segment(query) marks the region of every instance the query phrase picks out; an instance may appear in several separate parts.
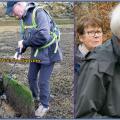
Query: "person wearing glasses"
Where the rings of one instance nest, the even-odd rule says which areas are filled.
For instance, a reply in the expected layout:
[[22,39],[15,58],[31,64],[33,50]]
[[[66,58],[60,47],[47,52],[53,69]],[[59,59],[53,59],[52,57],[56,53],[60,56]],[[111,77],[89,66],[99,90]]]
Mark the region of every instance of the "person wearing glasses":
[[75,72],[75,78],[76,80],[78,76],[80,71],[80,65],[82,58],[83,60],[85,56],[96,47],[102,44],[103,38],[102,25],[102,21],[96,17],[87,16],[83,16],[78,22],[77,29],[77,34],[78,38],[77,42],[78,44],[74,47],[76,47],[75,50],[75,60],[74,58],[75,64],[74,68]]
[[113,34],[112,38],[100,46],[95,48],[83,61],[81,65],[81,68],[79,77],[77,82],[76,91],[76,96],[75,101],[76,99],[75,110],[75,118],[120,118],[120,4],[113,9],[111,16],[110,24],[111,30]]
[[[96,47],[102,44],[103,38],[102,25],[102,21],[96,17],[87,16],[83,16],[78,22],[77,29],[77,37],[78,35],[77,43],[78,43],[75,47],[77,48],[75,48],[74,65],[74,86],[76,89],[76,86],[78,78],[80,72],[80,68],[82,61],[86,56],[87,58],[87,54],[91,51]],[[74,92],[74,96],[76,96],[76,92]]]

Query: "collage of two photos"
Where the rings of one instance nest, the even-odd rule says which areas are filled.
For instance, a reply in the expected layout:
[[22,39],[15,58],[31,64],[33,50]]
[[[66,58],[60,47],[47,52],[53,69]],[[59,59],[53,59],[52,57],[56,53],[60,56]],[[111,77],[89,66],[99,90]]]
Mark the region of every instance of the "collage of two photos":
[[119,102],[120,96],[120,56],[120,22],[119,24],[120,18],[120,6],[119,2],[105,2],[101,1],[103,2],[84,2],[76,3],[74,7],[75,8],[74,12],[75,20],[75,31],[76,35],[74,47],[74,116],[75,118],[79,118],[90,119],[88,118],[103,119],[120,118],[120,106]]
[[98,119],[107,118],[120,118],[120,107],[119,103],[120,95],[119,83],[120,75],[120,23],[120,4],[119,2],[91,1],[86,2],[82,1],[72,2],[68,2],[64,1],[60,2],[38,2],[9,1],[5,2],[0,2],[0,75],[0,118],[34,118],[57,119],[65,119],[94,118]]

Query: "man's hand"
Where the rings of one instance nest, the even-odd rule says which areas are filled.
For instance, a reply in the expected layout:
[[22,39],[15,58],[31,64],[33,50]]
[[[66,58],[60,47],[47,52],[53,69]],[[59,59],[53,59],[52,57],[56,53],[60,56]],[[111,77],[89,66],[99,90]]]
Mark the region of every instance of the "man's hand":
[[20,53],[19,56],[17,51],[14,56],[14,59],[17,59],[19,60],[23,57],[22,56]]
[[18,41],[18,45],[19,51],[18,49],[14,56],[14,58],[19,60],[23,57],[22,56],[20,53],[22,52],[23,44],[23,40],[19,40],[21,41]]
[[23,40],[19,40],[21,41],[18,41],[18,49],[19,47],[22,51],[23,45]]

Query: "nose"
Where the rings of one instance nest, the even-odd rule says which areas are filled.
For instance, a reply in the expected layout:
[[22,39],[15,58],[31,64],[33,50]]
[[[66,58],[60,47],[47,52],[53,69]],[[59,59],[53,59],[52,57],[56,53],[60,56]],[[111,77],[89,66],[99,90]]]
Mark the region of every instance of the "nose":
[[98,37],[100,35],[96,32],[94,32],[96,33],[93,35]]
[[95,33],[94,38],[96,38],[101,37],[99,35]]

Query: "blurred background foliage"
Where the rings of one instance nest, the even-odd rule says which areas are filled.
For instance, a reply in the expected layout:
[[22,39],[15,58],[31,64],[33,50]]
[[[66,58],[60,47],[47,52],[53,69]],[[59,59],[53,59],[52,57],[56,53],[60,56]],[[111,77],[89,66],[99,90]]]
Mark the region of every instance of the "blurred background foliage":
[[[59,24],[73,24],[73,20],[74,16],[73,9],[74,3],[72,2],[36,2],[37,4],[49,12],[52,17],[54,18],[58,25]],[[18,25],[18,21],[16,21],[14,17],[10,17],[5,14],[6,10],[6,2],[0,2],[0,26],[7,25],[5,24],[10,25]]]
[[[37,4],[46,9],[54,16],[52,17],[61,17],[59,18],[64,17],[71,17],[69,18],[73,17],[73,4],[74,6],[73,2],[36,2]],[[4,17],[5,16],[6,2],[0,2],[0,17]]]
[[103,25],[104,41],[105,41],[110,38],[112,34],[111,35],[110,26],[110,14],[112,13],[110,13],[115,6],[120,3],[120,2],[76,2],[74,5],[74,14],[75,18],[74,16],[75,20],[75,30],[76,28],[77,22],[82,16],[89,15],[89,14],[97,17],[101,19],[103,24],[101,25]]

